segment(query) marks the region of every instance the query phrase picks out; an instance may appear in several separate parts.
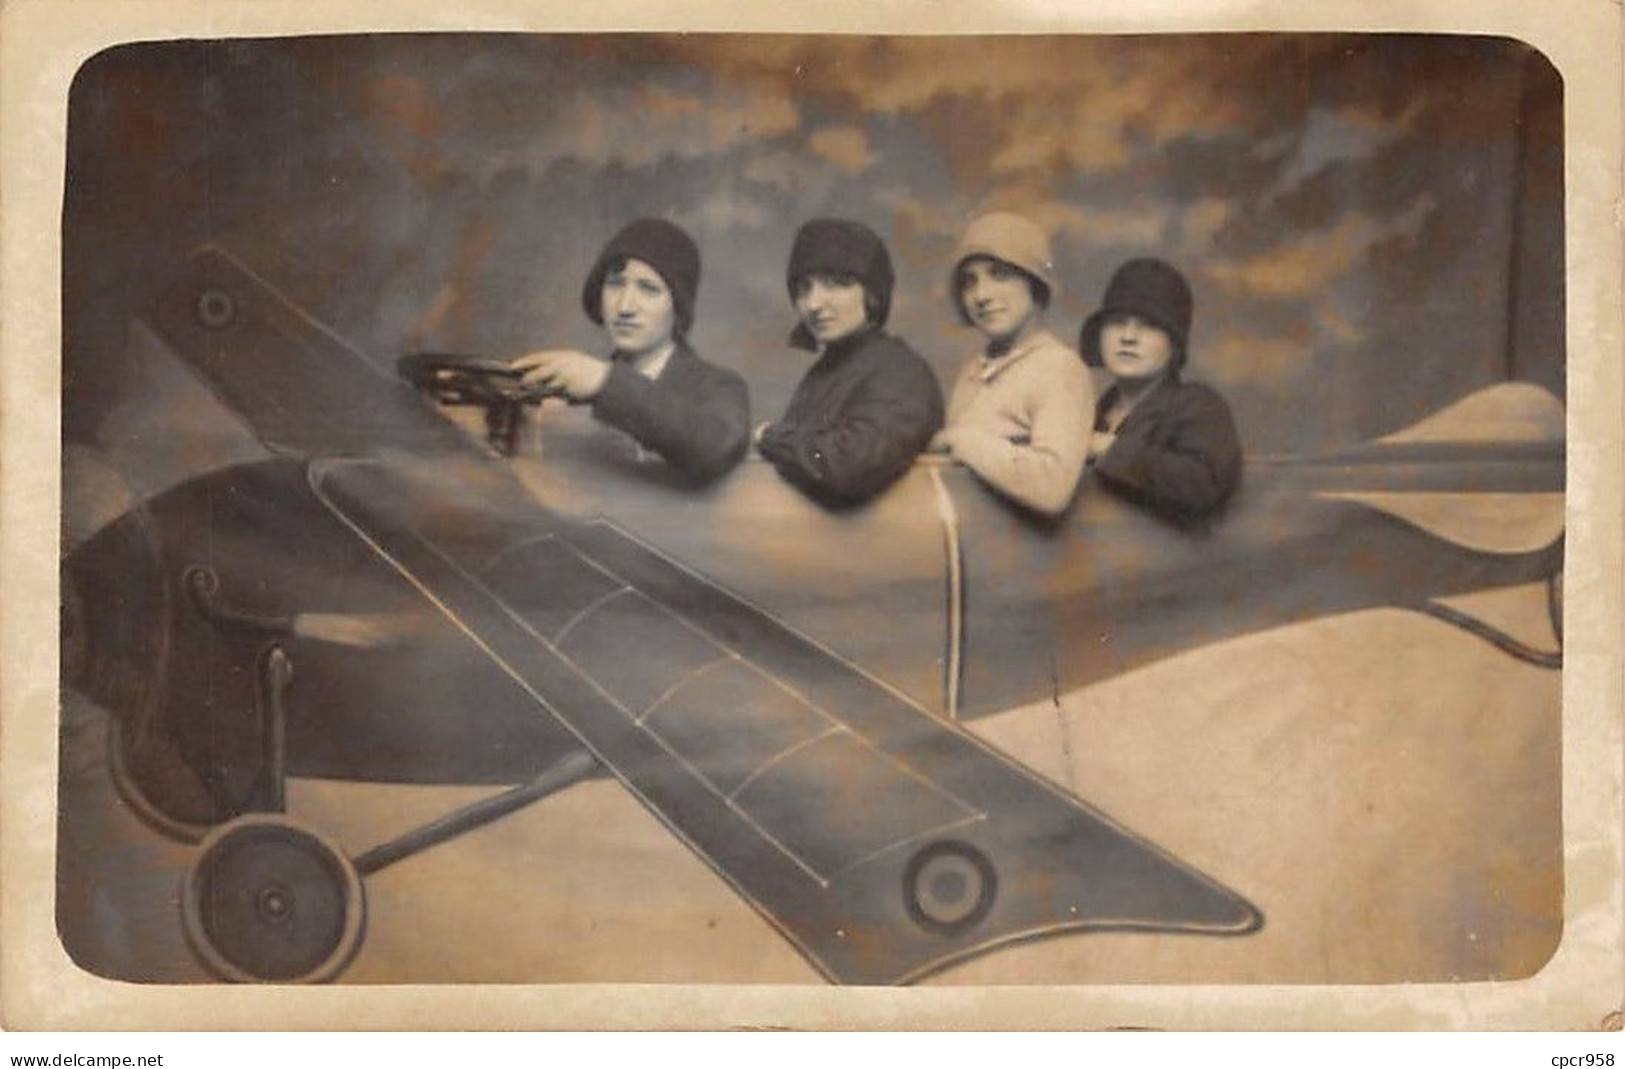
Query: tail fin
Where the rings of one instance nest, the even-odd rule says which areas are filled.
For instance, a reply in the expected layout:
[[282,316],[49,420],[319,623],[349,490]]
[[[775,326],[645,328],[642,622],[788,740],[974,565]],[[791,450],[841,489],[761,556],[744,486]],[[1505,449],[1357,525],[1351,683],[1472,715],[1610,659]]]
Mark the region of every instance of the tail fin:
[[1389,514],[1444,540],[1482,552],[1504,554],[1533,552],[1554,544],[1564,533],[1564,439],[1566,415],[1563,403],[1543,388],[1525,383],[1502,383],[1478,391],[1404,429],[1367,444],[1316,460],[1336,474],[1320,492],[1321,497],[1354,501]]
[[1565,438],[1566,411],[1561,401],[1540,386],[1518,382],[1504,382],[1478,391],[1403,429],[1377,440],[1389,444],[1437,442],[1505,444],[1510,443],[1561,443]]

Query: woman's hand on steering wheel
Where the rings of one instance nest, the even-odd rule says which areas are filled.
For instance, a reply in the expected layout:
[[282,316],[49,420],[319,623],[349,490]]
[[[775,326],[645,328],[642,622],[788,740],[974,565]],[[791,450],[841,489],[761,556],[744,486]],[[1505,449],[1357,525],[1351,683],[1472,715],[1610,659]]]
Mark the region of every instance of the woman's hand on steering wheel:
[[611,370],[608,362],[588,354],[572,350],[546,350],[524,355],[511,362],[510,367],[522,373],[522,383],[543,393],[561,395],[571,402],[578,403],[593,400],[602,390]]

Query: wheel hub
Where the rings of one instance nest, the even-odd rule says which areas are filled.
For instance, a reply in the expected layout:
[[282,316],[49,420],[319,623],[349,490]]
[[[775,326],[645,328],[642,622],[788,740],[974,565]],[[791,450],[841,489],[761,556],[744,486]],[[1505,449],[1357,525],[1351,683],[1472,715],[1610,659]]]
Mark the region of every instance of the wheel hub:
[[272,923],[285,923],[291,919],[293,911],[293,901],[287,889],[279,884],[274,884],[261,890],[257,896],[256,905],[261,918]]

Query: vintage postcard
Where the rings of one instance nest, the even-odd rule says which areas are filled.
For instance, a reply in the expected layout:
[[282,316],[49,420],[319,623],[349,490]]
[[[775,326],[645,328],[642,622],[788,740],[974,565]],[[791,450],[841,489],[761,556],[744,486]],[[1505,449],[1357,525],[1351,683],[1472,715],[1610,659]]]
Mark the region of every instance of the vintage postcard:
[[14,4],[4,13],[4,380],[3,1000],[8,1027],[717,1027],[1618,1028],[1622,994],[1620,890],[1620,32],[1617,6],[1576,0],[1556,20],[1497,5],[1445,5],[1386,19],[1162,6],[1106,22],[1053,6],[907,5],[848,15],[691,8],[356,9]]

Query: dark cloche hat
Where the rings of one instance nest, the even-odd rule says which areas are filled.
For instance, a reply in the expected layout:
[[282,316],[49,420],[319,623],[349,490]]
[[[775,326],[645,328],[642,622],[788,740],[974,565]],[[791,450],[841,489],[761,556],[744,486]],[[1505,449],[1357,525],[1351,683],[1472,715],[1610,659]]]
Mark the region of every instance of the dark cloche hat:
[[640,218],[630,223],[611,238],[599,255],[583,286],[582,305],[589,319],[597,325],[603,325],[601,294],[603,282],[611,264],[623,258],[637,259],[649,265],[666,282],[673,299],[676,336],[683,337],[692,325],[695,300],[701,272],[700,256],[695,242],[684,230],[667,220],[656,218]]
[[796,234],[790,255],[786,278],[787,288],[793,301],[798,280],[817,274],[853,276],[861,283],[869,296],[873,310],[872,321],[875,326],[883,326],[888,318],[894,284],[894,277],[891,259],[883,241],[877,233],[862,223],[852,220],[833,218],[816,218],[805,223]]
[[1100,332],[1105,320],[1114,315],[1135,315],[1156,325],[1168,333],[1173,344],[1172,366],[1176,371],[1185,363],[1187,342],[1193,314],[1193,301],[1189,285],[1182,273],[1166,262],[1151,257],[1126,261],[1113,274],[1099,308],[1083,323],[1079,340],[1079,350],[1088,366],[1101,367]]

